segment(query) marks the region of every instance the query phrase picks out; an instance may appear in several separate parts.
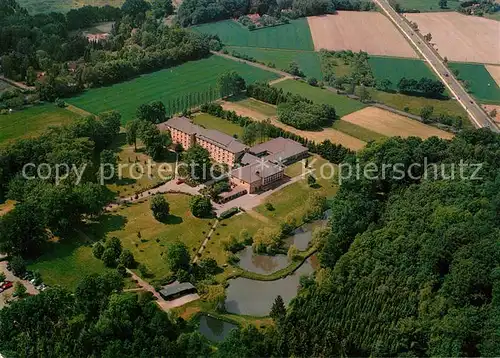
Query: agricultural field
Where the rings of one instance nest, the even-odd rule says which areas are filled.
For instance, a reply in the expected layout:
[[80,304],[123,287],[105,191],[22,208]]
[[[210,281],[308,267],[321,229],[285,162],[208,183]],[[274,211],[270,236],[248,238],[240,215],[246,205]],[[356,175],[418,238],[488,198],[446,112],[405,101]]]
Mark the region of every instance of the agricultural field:
[[319,55],[317,52],[307,51],[297,51],[285,50],[267,49],[244,47],[226,47],[231,55],[233,51],[252,57],[258,61],[268,65],[272,65],[276,68],[282,70],[286,70],[291,62],[296,62],[301,70],[303,71],[306,77],[313,77],[321,81],[323,77],[321,70],[321,64]]
[[74,8],[82,7],[86,5],[99,6],[109,5],[119,7],[124,3],[124,0],[42,0],[44,1],[36,0],[18,0],[18,3],[23,7],[27,9],[30,14],[42,13],[46,13],[54,11],[57,12],[66,12]]
[[450,63],[449,67],[459,71],[458,78],[465,83],[467,83],[467,87],[470,93],[479,101],[485,103],[500,104],[500,87],[492,77],[484,65],[480,64],[460,63]]
[[201,103],[210,89],[215,90],[217,78],[222,74],[233,70],[237,72],[249,83],[257,81],[266,81],[278,78],[276,74],[218,56],[211,56],[203,60],[189,62],[176,67],[167,69],[144,75],[132,80],[106,87],[91,89],[79,96],[68,99],[69,103],[95,114],[110,110],[117,110],[121,113],[123,123],[134,119],[136,110],[141,104],[157,100],[162,101],[168,109],[170,104],[179,99],[183,99],[187,96],[193,95],[193,102],[197,102],[197,94],[201,95]]
[[493,79],[494,79],[498,86],[500,86],[500,66],[495,66],[487,65],[485,66],[488,71]]
[[[406,111],[409,113],[416,115],[420,115],[421,108],[428,106],[434,106],[434,114],[438,115],[441,114],[446,114],[456,116],[462,116],[464,119],[469,117],[461,105],[457,101],[452,99],[444,100],[433,99],[415,96],[411,96],[399,93],[390,93],[370,88],[369,91],[372,99],[376,101],[387,105],[402,111]],[[467,126],[468,121],[466,121]]]
[[375,107],[369,107],[344,117],[343,121],[351,123],[367,129],[374,132],[387,136],[400,136],[405,138],[407,137],[414,136],[426,139],[430,137],[435,136],[446,139],[451,139],[453,135],[445,131],[439,129],[391,112]]
[[311,86],[304,82],[292,80],[285,80],[273,85],[273,87],[281,88],[285,92],[289,92],[303,96],[319,104],[328,104],[334,106],[338,117],[342,117],[365,107],[365,105],[358,101],[348,98],[347,96],[339,95],[330,91],[316,87]]
[[455,12],[438,12],[434,13],[425,13],[405,14],[405,17],[409,20],[417,23],[421,34],[431,33],[434,46],[442,57],[446,57],[451,61],[484,63],[493,64],[500,64],[500,42],[498,38],[500,31],[500,22],[475,16],[468,16]]
[[417,54],[389,19],[380,13],[376,12],[339,11],[334,15],[328,15],[308,17],[308,21],[314,43],[315,50],[325,49],[330,50],[351,50],[356,52],[363,51],[375,55],[394,56],[416,58]]
[[256,120],[265,120],[268,118],[277,116],[277,110],[276,106],[251,98],[246,97],[244,98],[236,98],[232,100],[224,101],[222,105],[224,109],[234,111],[240,115],[250,117]]
[[448,9],[441,9],[438,4],[438,1],[434,0],[399,0],[398,2],[404,10],[418,10],[421,12],[447,11],[457,8],[459,4],[459,0],[448,0]]
[[368,109],[362,109],[344,117],[343,119],[335,121],[333,124],[332,128],[339,131],[366,142],[381,140],[386,138],[385,134],[378,133],[367,128],[353,123],[344,119],[352,116],[356,116],[357,113],[364,111]]
[[433,72],[427,66],[424,61],[417,59],[391,58],[392,57],[380,57],[370,56],[368,62],[372,70],[374,76],[377,81],[378,82],[384,79],[389,79],[392,83],[392,89],[397,91],[397,85],[402,78],[413,79],[419,80],[423,77],[434,79],[437,79]]
[[7,115],[0,115],[0,145],[12,140],[23,137],[28,137],[38,135],[50,126],[55,126],[68,124],[80,116],[79,115],[65,109],[56,107],[53,103],[24,109]]
[[194,116],[192,120],[195,124],[199,125],[207,129],[217,130],[226,134],[233,136],[241,137],[243,133],[243,127],[224,119],[216,117],[206,113],[201,113]]
[[232,20],[228,20],[212,23],[204,24],[193,27],[194,31],[216,35],[218,35],[224,45],[229,46],[251,47],[264,48],[287,49],[313,51],[314,47],[307,20],[303,19],[291,20],[288,24],[251,31],[237,22]]
[[153,275],[152,279],[160,279],[169,273],[167,265],[162,256],[168,244],[177,241],[182,241],[187,245],[193,257],[199,248],[214,221],[213,219],[200,219],[191,215],[189,208],[190,196],[181,194],[164,194],[170,205],[170,215],[167,223],[159,222],[154,218],[150,209],[150,198],[141,201],[127,206],[123,206],[101,218],[102,219],[87,230],[88,234],[96,240],[114,236],[119,238],[124,248],[130,249],[138,262],[146,265]]

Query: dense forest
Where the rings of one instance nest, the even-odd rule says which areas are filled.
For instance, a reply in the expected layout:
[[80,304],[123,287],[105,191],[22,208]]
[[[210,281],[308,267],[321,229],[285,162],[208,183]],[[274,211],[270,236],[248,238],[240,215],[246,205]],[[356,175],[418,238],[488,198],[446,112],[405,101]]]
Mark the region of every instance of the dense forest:
[[[232,351],[246,357],[257,353],[263,356],[402,356],[498,356],[500,352],[499,330],[500,326],[500,284],[499,280],[500,256],[500,190],[500,137],[485,130],[463,132],[450,142],[433,138],[426,140],[393,138],[381,143],[373,143],[356,157],[362,166],[372,162],[380,166],[401,163],[412,171],[412,178],[399,179],[395,172],[377,180],[349,180],[344,183],[332,204],[331,234],[324,241],[320,256],[322,268],[316,275],[316,279],[304,288],[284,317],[277,321],[276,331],[255,341],[254,333],[235,332],[222,347],[228,357]],[[460,160],[469,163],[481,163],[480,180],[449,178],[454,162],[457,174]],[[463,167],[463,174],[471,179],[476,167]],[[410,167],[411,163],[420,163],[420,167]]]

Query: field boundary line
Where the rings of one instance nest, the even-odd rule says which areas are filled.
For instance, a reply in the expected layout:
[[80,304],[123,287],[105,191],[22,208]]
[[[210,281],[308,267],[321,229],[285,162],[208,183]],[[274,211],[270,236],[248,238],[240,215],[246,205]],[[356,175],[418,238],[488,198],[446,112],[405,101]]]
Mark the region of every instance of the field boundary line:
[[78,114],[84,116],[92,116],[95,115],[79,107],[77,107],[71,104],[67,104],[65,108],[67,110],[76,114]]
[[286,77],[293,78],[293,76],[283,71],[276,69],[271,68],[267,66],[257,63],[242,59],[232,56],[228,54],[220,53],[222,52],[211,51],[212,54],[228,59],[239,62],[244,63],[251,66],[265,70],[269,72],[272,72],[281,76]]

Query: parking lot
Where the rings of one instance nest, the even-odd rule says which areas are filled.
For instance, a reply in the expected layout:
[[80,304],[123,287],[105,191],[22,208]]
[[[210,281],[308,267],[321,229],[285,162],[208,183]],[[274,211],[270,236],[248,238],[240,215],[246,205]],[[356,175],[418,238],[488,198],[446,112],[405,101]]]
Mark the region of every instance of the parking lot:
[[21,282],[27,289],[27,293],[31,295],[39,294],[39,291],[29,282],[24,280],[20,280],[20,279],[13,275],[14,274],[7,269],[7,261],[0,261],[0,271],[4,273],[7,281],[12,281],[14,284],[12,288],[8,289],[0,294],[0,308],[4,307],[6,303],[6,299],[13,299],[12,295],[14,291],[14,286],[16,282]]

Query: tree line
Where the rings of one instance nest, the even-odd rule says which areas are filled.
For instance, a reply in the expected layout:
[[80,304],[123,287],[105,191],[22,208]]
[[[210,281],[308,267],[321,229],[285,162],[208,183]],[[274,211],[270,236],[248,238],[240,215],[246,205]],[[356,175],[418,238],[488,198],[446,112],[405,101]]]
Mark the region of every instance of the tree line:
[[80,119],[71,125],[49,129],[38,137],[18,140],[0,151],[0,200],[11,199],[17,202],[15,208],[0,219],[0,251],[14,256],[35,257],[41,254],[47,241],[51,235],[63,235],[71,231],[81,223],[84,218],[98,217],[102,212],[103,208],[114,196],[105,187],[99,184],[100,164],[110,162],[116,166],[116,154],[106,149],[117,136],[120,130],[120,115],[116,112],[107,112],[96,117],[92,116]]
[[369,11],[375,6],[369,1],[361,0],[357,1],[343,0],[278,0],[229,0],[225,1],[207,0],[185,0],[179,6],[176,19],[181,26],[187,26],[233,18],[238,18],[244,15],[251,14],[267,15],[277,18],[293,19],[301,17],[319,15],[330,13],[334,13],[338,10]]

